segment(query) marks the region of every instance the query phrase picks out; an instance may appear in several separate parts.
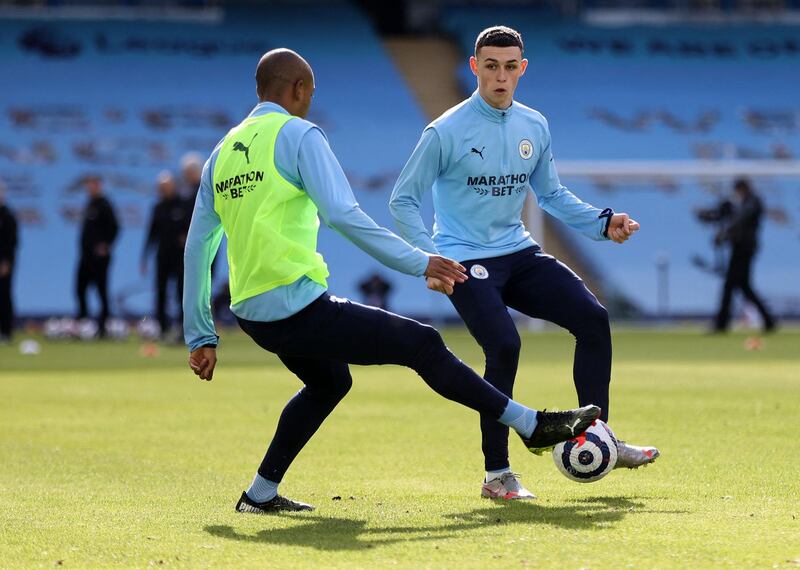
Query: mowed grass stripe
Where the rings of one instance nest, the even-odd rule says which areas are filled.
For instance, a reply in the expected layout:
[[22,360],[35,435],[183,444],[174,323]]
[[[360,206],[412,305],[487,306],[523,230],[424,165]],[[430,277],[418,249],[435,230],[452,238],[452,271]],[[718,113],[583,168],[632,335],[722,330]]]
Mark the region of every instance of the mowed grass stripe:
[[[175,567],[295,568],[308,567],[484,568],[488,566],[594,568],[628,565],[635,567],[793,567],[800,556],[800,485],[792,459],[794,418],[800,406],[800,376],[796,351],[800,335],[788,331],[767,339],[764,351],[743,351],[743,336],[709,337],[694,333],[620,333],[615,336],[612,424],[622,438],[659,445],[664,455],[656,465],[636,471],[616,471],[601,482],[581,486],[559,476],[549,457],[533,458],[512,438],[512,464],[539,498],[535,503],[499,505],[478,498],[482,467],[476,414],[435,396],[413,372],[397,367],[353,367],[355,387],[300,456],[281,487],[286,494],[317,504],[315,513],[274,517],[239,516],[231,509],[260,461],[283,405],[300,385],[288,372],[240,335],[227,335],[214,382],[199,382],[184,366],[185,350],[168,348],[155,359],[142,359],[135,343],[93,345],[45,343],[40,357],[24,359],[4,348],[0,387],[0,567]],[[571,372],[572,340],[565,334],[525,335],[516,397],[535,406],[574,406]],[[482,370],[482,354],[462,331],[447,331],[447,343],[464,359]]]

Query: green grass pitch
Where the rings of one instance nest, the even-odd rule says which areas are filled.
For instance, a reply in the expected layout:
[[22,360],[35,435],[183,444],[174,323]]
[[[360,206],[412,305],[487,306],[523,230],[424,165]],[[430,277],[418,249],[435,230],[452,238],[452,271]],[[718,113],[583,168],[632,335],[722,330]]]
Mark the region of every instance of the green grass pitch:
[[[0,568],[182,567],[281,568],[613,568],[800,567],[800,492],[798,426],[800,407],[800,332],[786,331],[765,339],[763,351],[744,351],[744,336],[709,337],[696,332],[616,331],[610,424],[624,440],[657,445],[663,454],[656,464],[637,471],[616,471],[600,482],[584,485],[568,481],[557,472],[550,457],[534,458],[515,437],[511,444],[513,466],[540,499],[531,503],[497,504],[478,497],[482,470],[477,415],[435,395],[413,372],[397,367],[353,367],[354,388],[299,457],[282,484],[282,493],[317,505],[316,512],[279,516],[240,515],[232,507],[259,463],[284,403],[300,385],[278,362],[239,333],[225,333],[215,380],[206,384],[189,373],[182,348],[163,348],[156,358],[142,358],[138,343],[43,343],[40,356],[21,356],[14,347],[0,347]],[[571,407],[576,403],[571,378],[572,338],[559,332],[525,334],[516,397],[534,407]],[[455,353],[481,371],[482,354],[466,332],[451,329],[444,336]]]

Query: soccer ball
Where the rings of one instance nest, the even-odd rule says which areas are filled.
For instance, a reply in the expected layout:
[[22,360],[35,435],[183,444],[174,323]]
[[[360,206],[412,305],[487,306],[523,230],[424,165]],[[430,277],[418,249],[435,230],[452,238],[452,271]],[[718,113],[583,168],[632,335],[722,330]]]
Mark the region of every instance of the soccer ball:
[[139,321],[136,328],[140,338],[144,340],[154,340],[158,338],[161,333],[161,330],[158,322],[148,317],[145,317]]
[[554,462],[559,471],[568,478],[576,482],[585,483],[597,481],[606,476],[615,467],[617,460],[617,442],[610,428],[600,420],[596,420],[586,431],[582,436],[557,444],[552,453]]
[[78,321],[77,326],[77,336],[84,341],[88,341],[93,339],[97,336],[99,329],[98,325],[94,320],[86,318]]
[[130,335],[130,328],[126,320],[116,318],[112,318],[107,321],[106,328],[108,335],[115,340],[124,340]]

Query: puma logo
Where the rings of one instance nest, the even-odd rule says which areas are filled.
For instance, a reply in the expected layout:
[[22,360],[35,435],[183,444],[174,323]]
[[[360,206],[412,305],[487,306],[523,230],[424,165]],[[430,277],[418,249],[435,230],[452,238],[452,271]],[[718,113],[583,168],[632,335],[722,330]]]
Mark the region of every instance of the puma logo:
[[573,423],[571,427],[569,424],[565,424],[567,428],[568,427],[569,428],[572,435],[575,436],[575,432],[574,431],[575,427],[579,424],[581,420],[580,419],[576,419],[574,423]]
[[470,152],[478,154],[481,158],[483,160],[484,158],[482,153],[485,148],[485,146],[483,146],[480,151],[473,147]]
[[240,151],[244,153],[248,166],[249,164],[249,149],[252,145],[254,139],[257,137],[258,133],[255,133],[251,139],[250,143],[246,146],[242,143],[238,141],[235,142],[233,146],[233,150]]

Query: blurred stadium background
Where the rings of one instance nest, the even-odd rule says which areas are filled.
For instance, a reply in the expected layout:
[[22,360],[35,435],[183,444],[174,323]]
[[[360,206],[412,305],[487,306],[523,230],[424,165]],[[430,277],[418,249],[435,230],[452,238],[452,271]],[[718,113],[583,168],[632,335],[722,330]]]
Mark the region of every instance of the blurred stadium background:
[[[386,205],[394,181],[427,122],[475,89],[466,61],[477,33],[489,24],[506,23],[522,31],[531,65],[516,98],[549,118],[561,181],[587,202],[629,212],[641,222],[644,230],[622,248],[588,241],[545,216],[531,202],[526,219],[536,239],[583,275],[617,319],[656,320],[706,318],[714,312],[721,285],[712,228],[697,221],[695,209],[715,205],[737,176],[750,176],[767,206],[754,284],[783,320],[800,315],[800,135],[800,73],[800,0],[566,1],[240,2],[127,0],[115,2],[56,1],[0,2],[0,60],[4,87],[0,93],[0,176],[21,226],[14,289],[18,325],[45,317],[75,314],[74,292],[84,177],[99,174],[122,222],[110,276],[113,315],[132,319],[153,313],[152,276],[139,275],[139,260],[159,172],[170,169],[179,177],[181,160],[190,152],[206,158],[219,138],[256,104],[252,75],[259,55],[273,47],[288,46],[303,54],[316,70],[317,90],[310,118],[325,130],[363,208],[381,224],[394,228]],[[332,269],[331,290],[361,300],[358,283],[376,271],[392,284],[391,309],[437,321],[456,317],[444,296],[422,293],[420,282],[388,270],[325,227],[320,234],[321,249]],[[225,270],[215,272],[216,288],[224,286]]]
[[[497,0],[296,1],[292,2],[0,0],[0,179],[21,226],[14,284],[18,333],[13,346],[0,346],[0,568],[459,568],[797,568],[800,563],[800,480],[793,462],[792,418],[800,407],[798,360],[800,295],[800,0],[545,1]],[[387,203],[393,184],[427,122],[475,89],[466,63],[477,32],[498,23],[521,30],[530,64],[517,98],[548,117],[561,181],[586,201],[631,213],[644,228],[624,246],[588,241],[529,205],[525,220],[543,247],[576,269],[611,311],[614,325],[613,428],[634,443],[657,444],[664,457],[646,470],[617,472],[595,485],[575,485],[558,475],[549,458],[538,460],[513,443],[512,460],[540,500],[502,504],[480,500],[481,459],[475,414],[437,398],[411,372],[395,367],[353,367],[354,388],[299,457],[282,487],[288,495],[317,504],[319,512],[306,516],[242,517],[231,508],[250,477],[286,401],[299,387],[295,377],[242,333],[224,332],[215,382],[200,382],[187,370],[185,346],[143,342],[68,342],[43,340],[39,327],[49,321],[57,334],[77,332],[70,320],[78,311],[74,291],[86,178],[100,174],[122,224],[109,277],[113,314],[153,337],[153,273],[140,275],[140,258],[160,172],[169,170],[182,180],[181,165],[195,153],[204,161],[214,146],[256,103],[253,75],[259,55],[274,47],[293,47],[315,67],[317,90],[309,119],[323,127],[366,213],[393,229]],[[782,331],[767,339],[752,335],[756,319],[730,336],[704,335],[720,295],[725,252],[713,247],[714,226],[697,221],[697,209],[717,206],[739,175],[751,178],[767,207],[754,274],[755,286],[782,320]],[[376,272],[393,286],[388,306],[401,313],[460,326],[441,329],[453,352],[478,371],[485,358],[444,297],[425,290],[421,281],[390,271],[324,226],[319,244],[332,270],[331,291],[362,301],[359,283]],[[574,406],[572,338],[561,329],[524,333],[515,397],[542,406]],[[216,292],[224,289],[226,270],[223,255],[214,276]],[[737,299],[737,327],[748,313]],[[181,181],[181,192],[190,198],[197,189]]]

